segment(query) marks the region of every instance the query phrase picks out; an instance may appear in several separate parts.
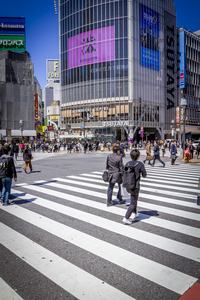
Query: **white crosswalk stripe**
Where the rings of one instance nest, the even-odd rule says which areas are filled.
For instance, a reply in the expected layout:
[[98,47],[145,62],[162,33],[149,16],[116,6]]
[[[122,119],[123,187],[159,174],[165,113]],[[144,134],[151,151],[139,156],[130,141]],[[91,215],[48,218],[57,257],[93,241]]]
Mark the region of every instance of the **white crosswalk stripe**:
[[[148,177],[141,181],[138,222],[130,226],[124,226],[121,222],[126,210],[126,206],[105,206],[106,198],[107,184],[102,181],[102,171],[81,174],[36,181],[31,184],[17,184],[12,191],[16,197],[15,204],[7,207],[1,207],[0,213],[6,214],[7,218],[15,218],[20,222],[24,222],[51,235],[52,240],[58,237],[61,241],[69,243],[74,247],[78,247],[80,252],[85,250],[90,255],[98,258],[137,276],[138,281],[143,280],[154,284],[154,288],[163,289],[163,293],[170,291],[176,295],[181,295],[198,280],[197,272],[189,271],[183,266],[167,263],[173,259],[184,262],[188,265],[195,266],[200,263],[200,247],[197,246],[200,241],[200,207],[196,203],[196,198],[199,192],[198,184],[199,180],[199,168],[181,165],[173,168],[147,167]],[[24,229],[14,225],[10,226],[3,219],[0,223],[0,243],[14,255],[64,290],[78,299],[110,299],[114,298],[124,300],[137,299],[137,294],[134,289],[129,293],[124,289],[119,289],[103,279],[103,285],[100,274],[91,274],[89,265],[85,270],[43,246],[35,237],[30,234],[25,233]],[[78,222],[82,222],[90,228],[92,233],[81,228],[75,228],[60,221],[59,216],[64,216]],[[141,243],[144,253],[139,253],[133,248],[126,248],[123,244],[119,246],[120,236],[134,242]],[[11,299],[23,299],[2,279],[0,283],[0,290],[4,288],[4,295],[12,295]],[[159,258],[149,258],[148,250],[150,246]],[[104,240],[104,231],[113,235],[112,239]],[[166,261],[162,261],[162,255],[169,257]],[[95,235],[95,228],[103,234]],[[117,188],[115,188],[113,197],[116,196]]]
[[7,284],[0,276],[0,299],[2,300],[6,300],[10,299],[15,300],[22,300],[22,298]]

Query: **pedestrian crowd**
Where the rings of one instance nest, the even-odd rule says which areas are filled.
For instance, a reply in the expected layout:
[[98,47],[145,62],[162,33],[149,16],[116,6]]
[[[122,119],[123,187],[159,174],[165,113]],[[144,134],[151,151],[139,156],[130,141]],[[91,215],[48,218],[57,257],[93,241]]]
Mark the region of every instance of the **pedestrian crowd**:
[[[112,150],[113,153],[107,156],[106,164],[107,176],[105,176],[105,170],[102,176],[103,180],[108,182],[107,197],[107,206],[109,207],[116,204],[116,202],[112,200],[113,190],[116,183],[118,187],[117,197],[117,204],[122,204],[126,202],[123,201],[122,190],[123,194],[128,193],[130,199],[130,203],[128,203],[128,208],[122,220],[123,224],[130,225],[135,221],[137,217],[137,204],[139,195],[140,187],[140,180],[141,176],[146,178],[147,174],[145,167],[146,161],[153,167],[158,160],[165,168],[165,163],[160,156],[160,151],[164,158],[167,148],[169,149],[171,165],[174,165],[177,158],[178,149],[181,145],[175,140],[171,140],[170,142],[164,141],[155,141],[152,143],[149,141],[145,144],[146,156],[145,160],[142,162],[138,160],[140,156],[140,152],[136,145],[132,148],[130,152],[130,156],[131,160],[124,165],[123,162],[123,158],[125,155],[124,149],[122,144],[118,143],[114,144]],[[185,151],[189,153],[189,159],[193,158],[194,152],[196,149],[197,158],[199,157],[200,147],[200,142],[197,146],[195,150],[191,140],[186,142],[185,147]],[[184,156],[185,159],[185,152]]]

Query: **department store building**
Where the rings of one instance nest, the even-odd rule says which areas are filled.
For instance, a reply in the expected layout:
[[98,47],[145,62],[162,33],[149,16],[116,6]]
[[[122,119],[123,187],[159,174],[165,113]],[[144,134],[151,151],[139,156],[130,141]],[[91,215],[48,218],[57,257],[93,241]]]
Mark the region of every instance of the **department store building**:
[[61,97],[62,101],[61,108],[62,130],[67,129],[76,134],[87,136],[101,137],[106,140],[117,139],[121,140],[129,138],[144,139],[162,138],[171,132],[171,123],[176,119],[177,93],[177,36],[175,7],[172,0],[116,0],[59,0],[59,7],[61,78]]

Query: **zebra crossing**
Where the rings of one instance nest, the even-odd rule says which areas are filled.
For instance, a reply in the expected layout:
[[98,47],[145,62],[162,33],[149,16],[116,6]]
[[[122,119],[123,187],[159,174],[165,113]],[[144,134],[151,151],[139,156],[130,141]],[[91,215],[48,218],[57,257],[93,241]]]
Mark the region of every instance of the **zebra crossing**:
[[[15,198],[9,207],[2,206],[0,210],[0,249],[1,253],[0,274],[0,299],[98,299],[141,300],[178,299],[199,280],[200,246],[200,207],[196,203],[200,173],[200,167],[181,165],[171,167],[167,164],[165,168],[147,166],[148,177],[141,180],[141,189],[139,201],[139,214],[137,220],[130,226],[126,226],[121,222],[126,210],[126,205],[105,206],[106,198],[107,184],[102,181],[102,171],[97,171],[36,181],[31,184],[24,183],[16,184],[12,191]],[[22,279],[26,284],[21,285],[17,275],[22,273],[26,275]],[[46,287],[38,291],[36,281]],[[11,258],[5,262],[3,258],[8,256]],[[118,190],[114,188],[114,198]],[[13,272],[8,272],[9,265]],[[34,281],[32,277],[40,279]]]

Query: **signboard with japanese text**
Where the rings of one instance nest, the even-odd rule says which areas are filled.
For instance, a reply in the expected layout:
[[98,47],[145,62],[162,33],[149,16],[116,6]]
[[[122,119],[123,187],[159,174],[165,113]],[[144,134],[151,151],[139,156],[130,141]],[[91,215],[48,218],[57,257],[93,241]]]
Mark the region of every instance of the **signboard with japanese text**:
[[160,70],[160,57],[159,42],[159,38],[160,24],[159,15],[157,12],[142,4],[140,4],[139,22],[140,34],[140,64],[144,67],[152,69],[158,71]]

